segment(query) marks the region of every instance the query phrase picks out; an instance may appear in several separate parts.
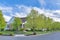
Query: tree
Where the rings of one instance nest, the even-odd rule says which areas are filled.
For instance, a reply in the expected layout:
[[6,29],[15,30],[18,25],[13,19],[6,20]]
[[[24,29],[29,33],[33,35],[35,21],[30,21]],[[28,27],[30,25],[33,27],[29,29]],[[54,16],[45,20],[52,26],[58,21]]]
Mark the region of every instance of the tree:
[[54,22],[52,25],[52,30],[60,30],[60,22]]
[[36,22],[38,15],[37,11],[36,11],[32,9],[31,11],[27,16],[27,20],[26,27],[33,29],[34,33],[35,31],[35,29],[37,26]]
[[45,16],[43,14],[39,14],[39,16],[37,18],[37,23],[36,21],[37,25],[37,29],[39,29],[39,30],[44,28],[45,26]]
[[51,29],[51,25],[53,21],[52,20],[51,18],[47,17],[43,14],[40,14],[39,17],[39,23],[38,21],[39,26],[38,29],[40,26],[40,29],[44,29],[47,30]]
[[18,31],[20,30],[20,27],[22,23],[21,19],[17,17],[15,17],[13,23],[12,22],[13,28],[14,29]]
[[0,9],[0,32],[2,29],[3,31],[6,25],[5,19],[3,17],[2,11]]
[[46,18],[45,22],[47,30],[51,30],[52,26],[51,26],[53,22],[53,20],[51,18],[47,17]]
[[39,14],[37,11],[32,9],[31,11],[27,16],[27,23],[25,24],[27,28],[31,28],[30,29],[32,28],[34,31],[33,32],[36,30],[34,29],[38,29],[38,30],[42,29],[43,30],[44,29],[46,31],[55,30],[59,29],[60,31],[60,22],[54,22],[51,18],[47,17],[43,14]]

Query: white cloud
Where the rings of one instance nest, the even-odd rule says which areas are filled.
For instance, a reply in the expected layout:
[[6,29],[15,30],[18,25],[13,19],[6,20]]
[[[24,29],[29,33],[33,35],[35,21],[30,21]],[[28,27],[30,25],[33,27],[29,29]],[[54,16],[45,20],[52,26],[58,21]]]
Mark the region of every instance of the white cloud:
[[48,10],[44,9],[44,10],[36,7],[32,7],[39,12],[41,14],[42,13],[46,16],[51,18],[55,21],[60,22],[60,17],[59,19],[60,15],[60,10]]
[[17,13],[16,12],[15,17],[21,17],[19,18],[23,17],[25,17],[28,16],[23,14],[25,13]]
[[45,14],[47,16],[51,18],[55,21],[60,22],[60,17],[59,19],[60,15],[60,10],[52,10],[48,11],[48,9]]
[[[0,11],[1,9],[3,13],[3,17],[4,17],[6,22],[8,22],[11,18],[12,14],[13,10],[12,12],[13,8],[12,7],[2,6],[0,6]],[[4,15],[6,14],[4,13],[8,14],[8,12],[11,16]]]
[[58,5],[60,5],[60,3],[55,3]]
[[42,9],[35,7],[30,7],[22,5],[17,5],[17,7],[22,11],[20,12],[16,12],[15,15],[17,17],[26,17],[28,13],[30,13],[33,8],[35,10],[38,11],[38,13],[45,13]]
[[38,0],[41,5],[41,7],[44,7],[46,4],[45,0]]
[[33,7],[29,7],[24,5],[16,5],[16,6],[19,10],[19,12],[16,12],[15,15],[17,17],[26,17],[29,12],[30,14],[30,12],[32,8]]
[[40,5],[44,5],[46,3],[45,0],[37,0],[42,4]]
[[6,22],[8,22],[11,18],[11,16],[3,15],[3,17],[4,17]]
[[51,17],[54,21],[59,22],[60,22],[60,18],[52,17]]
[[54,15],[56,12],[56,14],[60,14],[60,10],[45,10],[44,8],[44,10],[37,7],[30,7],[23,5],[19,5],[18,4],[17,9],[19,9],[19,13],[18,11],[14,13],[16,14],[15,15],[11,13],[15,11],[11,11],[14,10],[12,7],[1,7],[0,5],[0,9],[3,11],[3,15],[5,12],[9,12],[11,16],[8,16],[4,15],[5,20],[8,22],[11,18],[12,16],[21,17],[26,17],[29,12],[30,14],[31,9],[33,9],[37,11],[39,11],[37,12],[41,14],[42,13],[48,17],[52,18],[55,22],[56,21],[60,22],[60,18],[58,18],[58,15]]
[[17,5],[17,8],[20,9],[21,12],[25,13],[29,13],[31,11],[32,7],[24,6],[26,5]]
[[55,2],[57,5],[60,5],[60,0],[56,0],[58,1],[55,0]]
[[[57,18],[58,15],[54,15],[54,13],[60,14],[60,10],[49,10],[41,9],[36,7],[32,7],[22,6],[23,9],[24,7],[24,11],[25,9],[28,14],[31,10],[32,9],[37,10],[35,11],[39,11],[37,12],[41,14],[42,13],[46,16],[51,18],[55,21],[56,21],[60,22],[60,18]],[[25,13],[23,12],[21,13],[16,13],[17,16],[22,17],[27,16],[23,14]],[[21,6],[18,7],[21,8]]]
[[54,10],[53,13],[57,13],[60,14],[60,10]]
[[3,16],[6,22],[8,22],[11,18],[11,16],[8,16],[4,14],[6,13],[7,15],[7,12],[11,14],[12,14],[12,12],[13,8],[11,7],[4,6],[0,6],[0,10],[2,10],[3,14]]
[[2,10],[4,12],[10,12],[11,13],[13,9],[12,7],[0,6],[0,10]]
[[44,13],[45,13],[44,10],[41,9],[36,7],[33,7],[34,10],[38,11],[38,13],[41,13],[39,14]]

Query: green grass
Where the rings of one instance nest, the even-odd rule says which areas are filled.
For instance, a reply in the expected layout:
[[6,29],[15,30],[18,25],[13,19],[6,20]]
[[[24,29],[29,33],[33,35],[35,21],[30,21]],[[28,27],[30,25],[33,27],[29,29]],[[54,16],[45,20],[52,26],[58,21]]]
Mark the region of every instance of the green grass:
[[[7,35],[12,34],[10,35],[19,34],[25,34],[26,35],[33,34],[33,32],[31,31],[24,32],[22,31],[0,31],[0,35]],[[58,32],[56,31],[35,31],[37,35],[38,34],[45,34],[54,32]]]
[[10,31],[0,31],[0,35],[14,35],[14,32]]
[[[42,31],[36,31],[36,34],[42,34],[51,33],[52,31],[40,32]],[[23,34],[33,34],[33,32],[32,31],[28,31]]]

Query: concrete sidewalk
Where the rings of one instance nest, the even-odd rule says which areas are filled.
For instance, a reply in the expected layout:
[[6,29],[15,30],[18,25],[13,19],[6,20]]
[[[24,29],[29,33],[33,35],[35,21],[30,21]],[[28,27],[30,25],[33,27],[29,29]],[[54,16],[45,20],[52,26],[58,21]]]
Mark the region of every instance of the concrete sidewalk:
[[17,34],[13,36],[17,37],[20,36],[21,36],[21,37],[26,35],[22,34]]

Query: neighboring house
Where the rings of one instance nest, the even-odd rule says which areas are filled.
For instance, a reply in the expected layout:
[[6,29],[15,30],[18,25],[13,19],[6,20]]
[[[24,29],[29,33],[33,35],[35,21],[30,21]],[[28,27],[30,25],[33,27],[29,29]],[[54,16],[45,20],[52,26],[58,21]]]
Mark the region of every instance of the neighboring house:
[[[5,29],[5,30],[9,30],[12,29],[11,22],[12,24],[12,20],[13,22],[15,17],[12,17],[9,21],[9,23],[8,21]],[[20,28],[24,28],[25,26],[24,25],[26,22],[26,17],[21,17],[20,19],[22,20],[22,24],[21,24]]]
[[24,25],[26,22],[26,17],[23,17],[19,19],[23,20],[22,21],[21,28],[24,28],[26,26]]

